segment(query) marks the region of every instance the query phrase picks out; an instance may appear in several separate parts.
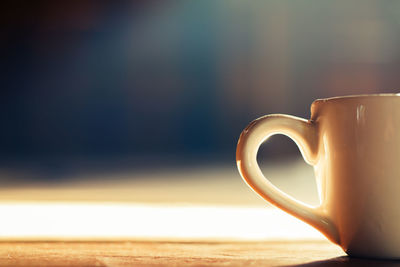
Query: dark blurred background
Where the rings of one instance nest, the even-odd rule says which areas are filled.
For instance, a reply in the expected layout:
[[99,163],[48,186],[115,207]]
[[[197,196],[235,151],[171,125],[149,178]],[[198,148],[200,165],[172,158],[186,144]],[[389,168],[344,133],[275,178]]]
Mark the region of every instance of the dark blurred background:
[[[53,177],[57,177],[80,166],[149,168],[166,165],[178,166],[227,163],[234,165],[236,143],[241,131],[251,120],[269,113],[285,113],[308,118],[310,105],[314,99],[340,95],[398,92],[400,81],[400,1],[210,1],[1,1],[0,6],[0,57],[0,165],[5,168],[39,169]],[[275,137],[261,152],[267,158],[281,159],[300,155],[295,145],[284,137]]]

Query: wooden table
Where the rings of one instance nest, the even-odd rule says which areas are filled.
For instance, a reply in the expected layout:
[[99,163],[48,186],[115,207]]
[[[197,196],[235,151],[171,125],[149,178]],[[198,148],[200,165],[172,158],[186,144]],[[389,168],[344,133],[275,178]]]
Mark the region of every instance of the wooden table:
[[339,266],[400,266],[400,262],[392,261],[379,261],[351,258],[347,257],[338,247],[326,241],[295,241],[243,242],[157,242],[153,241],[89,242],[5,242],[0,242],[0,266]]
[[[226,205],[232,208],[244,206],[264,209],[267,204],[247,187],[240,178],[233,163],[226,168],[163,170],[149,172],[107,173],[93,173],[54,182],[31,182],[14,180],[15,175],[1,172],[0,203],[0,266],[331,266],[346,265],[365,266],[400,265],[400,263],[389,261],[375,261],[347,258],[340,248],[323,239],[317,240],[299,241],[299,228],[287,218],[273,212],[269,216],[254,210],[245,216],[254,215],[261,223],[256,230],[260,233],[260,239],[251,241],[223,241],[216,229],[225,223],[236,226],[227,231],[227,237],[235,238],[239,236],[236,229],[255,229],[253,217],[237,219],[242,213],[230,210],[231,221],[220,224],[226,213],[210,213],[205,209],[194,209],[200,214],[190,213],[195,217],[180,224],[164,219],[165,214],[175,216],[170,210],[176,211],[182,204],[197,207],[214,207],[223,212]],[[266,171],[276,185],[284,191],[297,198],[310,204],[318,204],[312,170],[302,160],[290,164],[269,166]],[[184,230],[190,235],[205,224],[204,217],[213,216],[208,225],[213,241],[205,241],[190,239],[177,241],[176,237],[170,241],[143,241],[128,229],[132,228],[146,230],[147,222],[158,221],[161,225],[153,224],[149,229],[156,229],[160,232],[169,225],[178,227],[180,235]],[[158,210],[150,207],[149,212],[140,214],[135,210],[130,210],[130,204],[140,203],[157,207],[167,207]],[[119,231],[111,242],[103,241],[110,229],[119,229],[123,226],[126,227],[122,242]],[[267,229],[274,232],[290,233],[291,241],[283,241],[283,234],[279,240],[275,235],[261,237]],[[73,232],[75,242],[69,239],[74,227],[79,229],[82,235],[99,238],[98,241],[75,241],[77,240],[90,240]],[[115,210],[128,211],[125,213],[113,213],[114,206],[86,206],[104,202],[116,204]],[[93,232],[93,224],[103,225]],[[183,229],[181,225],[189,226]],[[113,220],[106,220],[109,216]],[[6,206],[10,204],[19,206]],[[293,238],[297,235],[297,241]]]

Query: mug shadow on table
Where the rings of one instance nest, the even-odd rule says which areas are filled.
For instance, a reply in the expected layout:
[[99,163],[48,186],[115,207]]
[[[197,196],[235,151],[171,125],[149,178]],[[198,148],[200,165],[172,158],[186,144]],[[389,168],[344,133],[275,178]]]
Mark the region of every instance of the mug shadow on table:
[[327,266],[381,266],[400,266],[400,260],[381,260],[367,259],[357,258],[345,256],[340,256],[342,257],[338,257],[325,260],[312,262],[304,264],[294,265],[289,265],[286,267],[306,267]]

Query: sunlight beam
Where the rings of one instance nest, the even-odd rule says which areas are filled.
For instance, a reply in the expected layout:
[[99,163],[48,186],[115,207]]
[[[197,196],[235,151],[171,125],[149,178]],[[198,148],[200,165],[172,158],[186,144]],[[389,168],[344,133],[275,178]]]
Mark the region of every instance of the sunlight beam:
[[235,240],[261,240],[288,239],[292,240],[323,239],[322,235],[311,227],[279,210],[270,208],[224,206],[158,205],[134,204],[80,203],[9,203],[0,205],[0,240],[79,240],[120,239],[197,240],[211,239],[218,240],[224,239]]

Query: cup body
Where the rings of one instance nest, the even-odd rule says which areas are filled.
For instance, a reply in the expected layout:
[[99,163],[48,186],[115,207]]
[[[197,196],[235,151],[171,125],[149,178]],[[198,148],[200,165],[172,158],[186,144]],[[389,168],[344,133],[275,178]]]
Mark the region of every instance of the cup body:
[[317,159],[314,165],[318,188],[321,200],[321,208],[329,217],[337,229],[339,238],[338,243],[349,255],[366,257],[387,258],[400,258],[400,96],[394,95],[365,95],[316,100],[311,107],[311,120],[317,127],[318,148]]

